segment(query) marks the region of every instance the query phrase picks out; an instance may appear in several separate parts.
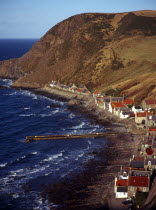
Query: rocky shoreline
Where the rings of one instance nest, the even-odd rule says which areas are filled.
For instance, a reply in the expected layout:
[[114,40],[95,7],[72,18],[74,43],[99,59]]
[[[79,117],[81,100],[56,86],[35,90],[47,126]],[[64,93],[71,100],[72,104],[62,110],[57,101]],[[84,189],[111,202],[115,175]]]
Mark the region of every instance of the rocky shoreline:
[[[78,111],[87,117],[92,119],[93,123],[100,124],[104,126],[104,128],[119,132],[121,134],[114,136],[110,136],[104,137],[108,142],[106,147],[103,148],[99,151],[95,151],[96,160],[90,160],[87,164],[83,166],[85,168],[84,172],[79,175],[71,174],[71,179],[66,179],[61,182],[52,185],[49,183],[42,194],[43,198],[47,196],[50,203],[59,204],[57,209],[68,209],[72,208],[77,209],[116,209],[117,204],[120,210],[121,205],[116,198],[114,200],[114,178],[120,170],[121,165],[125,165],[129,163],[129,161],[133,154],[136,154],[138,146],[142,138],[140,134],[144,132],[136,128],[135,124],[134,119],[122,120],[104,110],[98,108],[95,104],[94,100],[92,96],[85,96],[72,93],[52,88],[47,87],[39,89],[32,89],[35,94],[43,95],[50,98],[68,102],[68,108]],[[128,133],[130,134],[123,135],[122,132]],[[134,133],[139,135],[133,135]]]

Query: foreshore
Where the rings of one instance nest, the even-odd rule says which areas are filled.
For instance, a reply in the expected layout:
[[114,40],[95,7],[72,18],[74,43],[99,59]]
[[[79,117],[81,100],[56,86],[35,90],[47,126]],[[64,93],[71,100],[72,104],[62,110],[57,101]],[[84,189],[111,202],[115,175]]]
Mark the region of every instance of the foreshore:
[[[138,134],[146,133],[142,130],[136,128],[135,124],[134,119],[130,119],[122,120],[108,112],[102,109],[99,109],[96,105],[93,97],[81,95],[48,87],[44,88],[32,90],[37,94],[43,95],[50,98],[59,100],[63,101],[67,101],[69,108],[79,112],[83,114],[87,117],[92,119],[93,123],[103,125],[105,129],[109,129],[111,131],[116,131],[120,133],[130,133],[125,135],[121,134],[114,136],[108,136],[104,138],[108,141],[107,146],[103,148],[99,151],[95,151],[96,160],[91,160],[84,166],[85,170],[81,175],[71,175],[72,179],[66,179],[61,182],[54,185],[49,184],[42,194],[43,197],[48,195],[49,202],[56,204],[60,204],[57,209],[71,209],[69,208],[78,209],[125,209],[118,200],[114,198],[114,178],[120,170],[121,166],[129,165],[129,161],[133,154],[137,153],[138,146],[143,136]],[[135,133],[136,135],[132,135]]]

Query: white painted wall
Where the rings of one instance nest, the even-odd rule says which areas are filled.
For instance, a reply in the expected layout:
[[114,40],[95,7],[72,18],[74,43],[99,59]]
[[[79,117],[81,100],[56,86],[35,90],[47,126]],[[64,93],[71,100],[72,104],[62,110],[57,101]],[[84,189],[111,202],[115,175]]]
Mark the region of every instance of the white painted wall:
[[128,193],[126,192],[116,192],[115,197],[118,198],[127,198],[128,197]]

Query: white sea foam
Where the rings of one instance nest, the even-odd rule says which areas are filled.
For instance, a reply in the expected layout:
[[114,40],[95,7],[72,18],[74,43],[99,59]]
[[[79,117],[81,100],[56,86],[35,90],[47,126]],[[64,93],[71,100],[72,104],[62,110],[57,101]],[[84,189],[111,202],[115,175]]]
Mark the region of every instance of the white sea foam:
[[51,114],[40,114],[41,117],[44,117],[51,116]]
[[74,127],[74,129],[78,129],[83,128],[83,127],[85,124],[83,121],[82,123]]
[[15,171],[10,171],[11,174],[16,174],[20,172],[20,173],[24,171],[24,169],[19,169]]
[[21,114],[18,116],[24,117],[28,117],[36,115],[37,114]]
[[38,97],[38,96],[26,90],[24,91],[22,91],[22,95],[29,96],[33,98],[33,99],[37,99]]
[[69,116],[70,119],[72,119],[76,116],[72,113],[70,113]]
[[91,133],[95,132],[97,129],[95,128],[91,130]]
[[55,114],[59,112],[59,109],[57,109],[51,113]]
[[61,153],[54,155],[51,156],[47,158],[42,160],[41,163],[51,161],[60,157],[64,155],[63,154],[61,151]]
[[77,156],[80,157],[81,157],[85,154],[83,153],[82,153]]
[[12,197],[15,199],[19,197],[19,194],[15,193],[17,194],[13,194]]
[[9,94],[3,94],[7,96],[7,95],[11,96],[12,95],[16,95],[13,93],[7,93]]
[[35,100],[39,98],[35,95],[33,95],[33,99],[35,99]]
[[34,169],[29,171],[29,174],[34,174],[35,172],[35,174],[41,171],[43,171],[47,168],[45,167],[39,167],[41,168]]
[[25,111],[26,110],[30,109],[30,107],[24,107]]
[[31,154],[35,155],[39,153],[37,152],[32,152]]
[[50,173],[46,173],[45,176],[47,176],[51,174],[53,172],[48,172]]
[[50,210],[50,205],[51,205],[53,204],[49,204],[48,200],[44,199],[44,201],[40,196],[36,195],[35,196],[34,200],[33,198],[34,202],[32,203],[35,203],[35,207],[34,205],[33,210],[40,210],[41,209],[46,210]]
[[13,81],[9,79],[4,79],[2,80],[6,82],[7,83],[5,84],[8,88],[9,87],[13,84]]
[[8,164],[6,163],[2,163],[1,165],[0,163],[0,167],[4,167]]
[[92,144],[91,141],[88,140],[88,144],[91,145]]

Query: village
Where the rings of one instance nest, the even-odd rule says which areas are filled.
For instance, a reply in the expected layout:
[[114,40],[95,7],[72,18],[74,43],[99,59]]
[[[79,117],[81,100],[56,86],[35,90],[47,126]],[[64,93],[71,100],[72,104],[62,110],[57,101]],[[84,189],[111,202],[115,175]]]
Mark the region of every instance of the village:
[[156,99],[145,100],[139,105],[135,105],[134,99],[127,98],[123,95],[124,96],[114,96],[103,94],[97,90],[92,93],[83,85],[77,87],[74,83],[67,86],[55,81],[51,81],[50,87],[59,89],[79,94],[86,95],[92,95],[95,101],[95,103],[100,109],[104,109],[122,119],[131,119],[133,118],[135,122],[138,129],[144,129],[146,135],[143,136],[136,154],[132,156],[130,160],[129,165],[122,165],[119,173],[115,178],[114,186],[114,190],[115,198],[122,199],[127,199],[124,201],[132,203],[132,199],[136,204],[136,208],[140,208],[148,194],[154,182],[156,166]]

